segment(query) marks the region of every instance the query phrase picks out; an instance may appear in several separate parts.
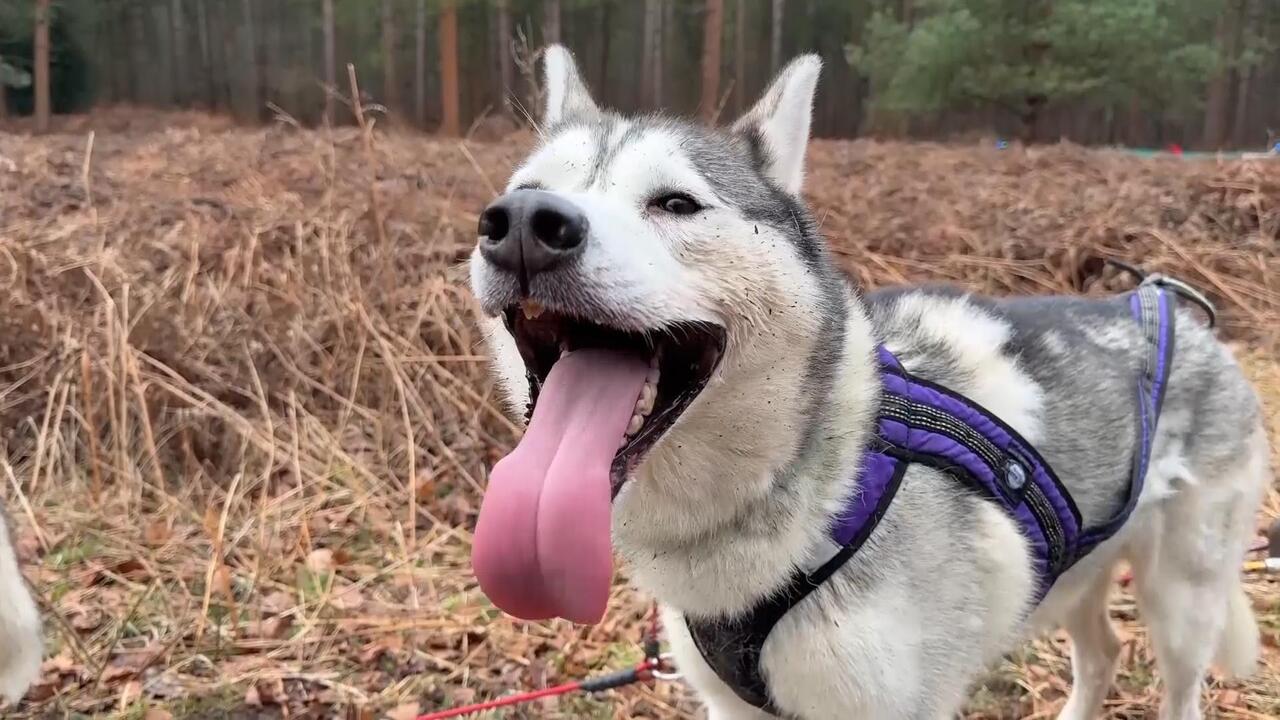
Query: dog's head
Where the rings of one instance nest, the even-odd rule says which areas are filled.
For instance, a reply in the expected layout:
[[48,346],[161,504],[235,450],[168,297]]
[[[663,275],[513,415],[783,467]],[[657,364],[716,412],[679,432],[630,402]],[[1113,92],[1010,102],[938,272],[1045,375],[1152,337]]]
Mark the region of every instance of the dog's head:
[[[700,502],[720,494],[763,488],[775,466],[787,461],[804,429],[795,400],[803,397],[816,337],[830,328],[842,296],[832,296],[828,258],[800,196],[813,97],[820,68],[816,55],[797,58],[780,73],[758,104],[729,128],[715,129],[659,116],[627,118],[602,110],[593,101],[568,51],[556,45],[544,54],[547,106],[541,120],[541,143],[513,173],[505,192],[480,215],[478,245],[470,260],[473,289],[486,315],[498,374],[516,409],[531,411],[530,428],[518,449],[495,467],[477,531],[476,569],[491,598],[517,615],[591,617],[595,611],[568,610],[549,588],[541,600],[503,602],[500,576],[520,575],[524,597],[539,596],[522,564],[542,565],[542,575],[580,572],[572,568],[545,568],[556,553],[607,555],[610,503],[655,508],[654,502]],[[715,488],[715,478],[743,459],[756,461],[733,489]],[[585,539],[581,528],[602,513],[604,547]],[[520,538],[499,548],[485,539],[490,532]],[[524,541],[533,555],[512,554],[511,543]]]

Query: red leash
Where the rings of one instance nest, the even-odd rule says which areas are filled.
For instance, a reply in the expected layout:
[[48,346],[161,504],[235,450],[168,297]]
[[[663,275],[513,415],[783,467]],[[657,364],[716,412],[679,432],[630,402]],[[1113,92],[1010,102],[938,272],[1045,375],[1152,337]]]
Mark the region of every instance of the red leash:
[[667,657],[660,654],[658,632],[659,628],[657,607],[655,603],[652,612],[648,629],[643,640],[645,660],[633,668],[629,668],[548,688],[511,695],[494,700],[419,715],[415,720],[445,720],[493,709],[532,702],[543,698],[559,696],[575,692],[593,693],[657,679],[673,679],[677,676],[672,673]]

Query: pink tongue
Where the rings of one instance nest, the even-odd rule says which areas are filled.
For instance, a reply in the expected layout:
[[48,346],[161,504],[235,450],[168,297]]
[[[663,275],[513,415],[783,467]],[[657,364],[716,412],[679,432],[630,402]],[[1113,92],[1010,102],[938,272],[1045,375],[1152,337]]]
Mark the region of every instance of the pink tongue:
[[581,624],[599,622],[606,607],[612,577],[610,467],[645,381],[648,367],[635,357],[604,350],[581,350],[565,356],[554,365],[541,390],[531,422],[519,446],[493,467],[474,535],[472,561],[481,588],[495,605],[511,615],[528,620],[562,617]]

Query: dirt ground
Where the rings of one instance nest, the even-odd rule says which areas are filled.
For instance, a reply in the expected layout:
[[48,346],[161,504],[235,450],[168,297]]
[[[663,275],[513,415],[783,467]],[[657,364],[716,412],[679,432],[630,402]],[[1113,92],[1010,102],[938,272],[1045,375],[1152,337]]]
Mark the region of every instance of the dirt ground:
[[[412,717],[415,713],[549,685],[634,662],[649,601],[619,581],[607,621],[596,627],[511,622],[476,590],[468,568],[469,537],[487,468],[518,435],[487,380],[462,262],[474,241],[476,214],[532,139],[460,143],[397,133],[313,132],[282,125],[250,130],[194,114],[165,116],[119,111],[65,121],[58,134],[37,138],[0,130],[0,491],[14,522],[23,565],[46,613],[49,656],[40,684],[12,717]],[[823,228],[850,274],[865,287],[943,279],[992,293],[1107,292],[1130,282],[1098,262],[1103,255],[1178,274],[1209,291],[1223,311],[1223,327],[1267,399],[1273,436],[1280,441],[1280,287],[1280,162],[1150,159],[1068,146],[1006,148],[859,142],[814,142],[808,190]],[[1070,675],[1063,638],[1035,642],[1006,659],[974,693],[969,718],[1052,717],[1064,701]],[[1205,695],[1215,718],[1272,718],[1280,714],[1280,578],[1250,576],[1249,588],[1265,637],[1266,666],[1244,682],[1212,681]],[[678,684],[546,702],[503,718],[693,718],[697,709]],[[1112,611],[1125,636],[1121,675],[1107,706],[1113,718],[1155,717],[1158,675],[1132,602],[1119,581]],[[1258,527],[1280,515],[1280,494],[1271,493]]]

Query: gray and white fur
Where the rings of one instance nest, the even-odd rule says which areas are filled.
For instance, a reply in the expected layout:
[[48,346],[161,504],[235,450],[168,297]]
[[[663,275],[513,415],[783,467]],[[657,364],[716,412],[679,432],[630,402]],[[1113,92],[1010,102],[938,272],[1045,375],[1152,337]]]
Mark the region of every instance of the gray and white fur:
[[[721,617],[739,613],[782,586],[822,548],[829,520],[851,493],[879,402],[875,343],[884,342],[914,374],[962,393],[993,412],[1034,444],[1073,493],[1088,525],[1110,516],[1123,501],[1135,445],[1135,380],[1145,351],[1140,331],[1122,301],[1059,297],[991,299],[943,289],[906,289],[861,295],[837,270],[801,196],[812,101],[821,65],[815,56],[798,57],[784,69],[757,105],[730,128],[711,129],[660,116],[625,118],[597,108],[566,49],[552,46],[545,55],[548,100],[539,145],[512,176],[507,190],[539,186],[582,207],[592,228],[581,262],[534,279],[528,293],[549,307],[629,329],[668,329],[689,322],[712,322],[727,330],[727,350],[710,383],[639,465],[613,504],[614,543],[636,585],[658,597],[679,667],[716,720],[769,717],[740,701],[707,667],[685,631],[682,615]],[[1164,690],[1162,719],[1201,718],[1200,690],[1211,661],[1232,674],[1250,673],[1259,654],[1258,630],[1241,586],[1240,562],[1270,470],[1259,401],[1230,353],[1189,309],[1177,313],[1177,346],[1150,470],[1137,510],[1123,530],[1064,575],[1044,602],[1032,608],[1033,576],[1026,543],[1009,517],[937,470],[913,465],[886,517],[855,557],[778,623],[763,649],[762,670],[779,709],[800,720],[952,718],[983,669],[1035,633],[1061,625],[1071,634],[1074,685],[1061,719],[1098,717],[1114,675],[1120,645],[1106,614],[1112,571],[1121,559],[1134,566],[1136,593],[1156,651]],[[515,341],[494,316],[484,318],[496,368],[514,408],[524,409],[530,391]],[[495,315],[522,297],[513,280],[491,268],[478,252],[471,259],[473,289],[487,315]],[[696,198],[704,209],[687,217],[656,214],[645,202],[655,192],[674,189]]]

